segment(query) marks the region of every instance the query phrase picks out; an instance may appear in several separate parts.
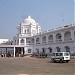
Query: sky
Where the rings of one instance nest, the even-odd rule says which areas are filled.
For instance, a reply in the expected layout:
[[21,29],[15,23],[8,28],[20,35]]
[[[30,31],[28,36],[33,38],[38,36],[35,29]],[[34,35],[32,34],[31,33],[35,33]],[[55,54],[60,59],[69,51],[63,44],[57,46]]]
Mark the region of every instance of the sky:
[[75,18],[74,12],[75,12],[74,8],[75,8],[74,4],[75,0],[0,0],[0,39],[2,38],[6,38],[11,39],[17,34],[17,30],[16,28],[19,24],[20,23],[26,18],[30,15],[32,18],[36,20],[36,22],[40,24],[42,29],[42,31],[50,30],[51,29],[60,27],[65,25],[74,23],[75,21],[74,17]]

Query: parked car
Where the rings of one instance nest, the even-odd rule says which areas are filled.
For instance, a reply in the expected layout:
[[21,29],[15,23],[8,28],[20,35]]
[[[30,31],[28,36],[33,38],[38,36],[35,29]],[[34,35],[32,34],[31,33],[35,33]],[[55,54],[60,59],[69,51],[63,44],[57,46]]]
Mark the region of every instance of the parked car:
[[56,61],[61,62],[67,62],[67,64],[70,60],[70,53],[68,52],[54,52],[51,57],[51,60],[54,62],[58,62]]

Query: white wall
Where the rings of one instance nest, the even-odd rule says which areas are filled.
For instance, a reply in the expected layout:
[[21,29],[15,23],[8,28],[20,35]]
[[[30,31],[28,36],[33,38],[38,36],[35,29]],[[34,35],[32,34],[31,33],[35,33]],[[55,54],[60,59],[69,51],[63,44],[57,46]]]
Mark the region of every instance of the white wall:
[[9,39],[0,39],[0,44],[3,43],[7,42]]

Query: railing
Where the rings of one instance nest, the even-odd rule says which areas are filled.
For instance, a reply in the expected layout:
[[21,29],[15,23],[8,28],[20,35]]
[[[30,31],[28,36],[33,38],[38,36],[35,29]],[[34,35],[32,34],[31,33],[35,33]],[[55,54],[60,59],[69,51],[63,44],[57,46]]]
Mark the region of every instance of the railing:
[[54,41],[53,40],[49,40],[48,43],[53,43]]
[[36,45],[40,44],[40,42],[36,42]]
[[44,41],[43,40],[42,44],[46,44],[48,42]]
[[34,45],[34,43],[26,43],[26,45]]
[[56,39],[56,42],[61,42],[63,40],[61,39]]
[[20,37],[22,37],[25,36],[23,37],[31,36],[31,34],[16,34]]
[[71,41],[72,40],[71,36],[70,38],[64,38],[64,41]]
[[24,45],[24,43],[20,43],[20,45]]

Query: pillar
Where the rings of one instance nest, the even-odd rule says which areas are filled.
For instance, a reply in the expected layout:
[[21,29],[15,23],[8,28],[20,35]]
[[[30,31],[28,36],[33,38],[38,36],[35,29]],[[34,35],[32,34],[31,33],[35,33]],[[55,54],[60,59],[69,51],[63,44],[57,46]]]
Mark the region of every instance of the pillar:
[[26,37],[24,40],[24,45],[26,45]]
[[46,41],[48,44],[48,36],[46,34]]
[[7,46],[6,48],[6,58],[7,56]]
[[71,37],[73,41],[74,39],[74,32],[72,28],[71,33]]
[[62,42],[64,42],[64,32],[63,31],[61,32],[62,38]]
[[26,50],[24,46],[24,55],[26,55]]
[[36,45],[36,38],[34,38],[34,45]]
[[40,44],[42,44],[42,36],[40,36]]
[[54,44],[56,40],[55,39],[56,37],[54,32],[53,34],[53,38]]
[[20,44],[21,38],[20,40],[19,38],[19,46]]
[[14,48],[14,58],[15,56],[15,46]]

